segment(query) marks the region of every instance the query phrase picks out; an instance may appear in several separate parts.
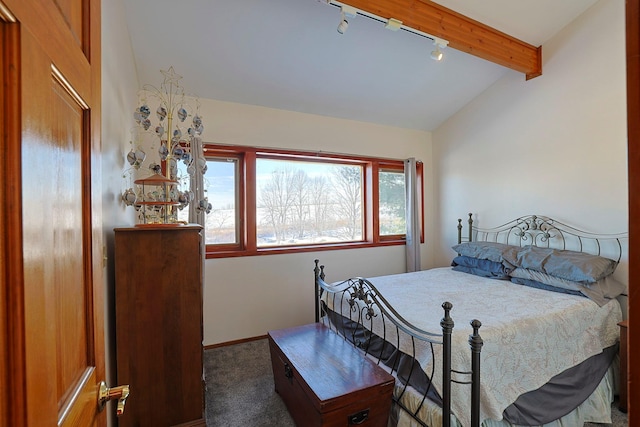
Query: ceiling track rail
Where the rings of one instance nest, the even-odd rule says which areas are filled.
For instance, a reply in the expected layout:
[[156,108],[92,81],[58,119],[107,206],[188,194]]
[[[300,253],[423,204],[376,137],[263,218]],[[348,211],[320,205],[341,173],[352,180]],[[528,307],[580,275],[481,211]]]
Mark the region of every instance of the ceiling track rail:
[[[428,39],[434,42],[442,41],[442,38],[420,31],[402,24],[402,22],[396,19],[395,21],[399,23],[398,27],[393,30],[398,29],[423,37]],[[357,14],[376,21],[386,25],[390,20],[395,20],[393,18],[386,19],[382,17],[366,11],[357,9]],[[347,4],[339,1],[329,0],[328,4],[337,8],[342,8],[342,6],[348,6]]]
[[335,6],[348,6],[357,10],[357,13],[386,23],[393,22],[395,27],[400,23],[401,28],[416,34],[425,36],[436,43],[436,39],[448,41],[448,46],[458,50],[525,74],[527,80],[542,75],[542,47],[534,46],[431,1],[423,0],[317,0]]

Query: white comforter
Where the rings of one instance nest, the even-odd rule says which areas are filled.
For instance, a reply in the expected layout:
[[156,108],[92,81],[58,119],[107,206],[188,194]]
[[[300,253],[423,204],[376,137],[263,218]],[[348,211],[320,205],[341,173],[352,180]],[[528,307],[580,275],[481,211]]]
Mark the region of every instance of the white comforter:
[[[468,323],[475,318],[482,322],[480,334],[484,342],[481,355],[481,421],[488,419],[501,420],[503,411],[523,393],[539,388],[555,375],[602,351],[606,347],[616,344],[619,334],[617,323],[623,320],[619,303],[614,300],[601,307],[587,298],[563,294],[516,285],[507,281],[482,278],[466,273],[456,272],[447,267],[411,273],[369,278],[384,297],[411,323],[420,328],[441,334],[439,323],[443,315],[442,302],[449,301],[454,305],[451,314],[455,324],[452,340],[452,369],[469,372],[472,360],[467,338],[472,330]],[[452,384],[452,412],[464,426],[470,425],[470,387],[466,385]],[[431,353],[426,346],[416,348],[416,358],[426,371],[430,373]],[[442,371],[441,352],[436,352],[434,385],[441,393]],[[389,336],[389,330],[394,328],[387,328],[387,340],[395,342],[394,338]],[[409,347],[401,349],[411,354]],[[374,332],[382,336],[381,329]]]

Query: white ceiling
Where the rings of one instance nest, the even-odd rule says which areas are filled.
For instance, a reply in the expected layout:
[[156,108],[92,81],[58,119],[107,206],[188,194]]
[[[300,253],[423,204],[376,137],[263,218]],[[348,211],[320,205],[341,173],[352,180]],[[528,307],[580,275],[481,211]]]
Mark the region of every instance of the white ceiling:
[[[415,129],[432,130],[507,73],[516,72],[450,48],[444,50],[444,59],[439,63],[430,58],[432,40],[404,31],[395,32],[384,29],[381,23],[362,16],[350,19],[348,31],[341,35],[336,30],[340,16],[339,9],[316,0],[124,0],[127,19],[140,85],[162,83],[161,70],[173,66],[176,72],[184,77],[182,82],[187,92],[201,97]],[[598,0],[437,0],[442,5],[536,46],[541,45]]]

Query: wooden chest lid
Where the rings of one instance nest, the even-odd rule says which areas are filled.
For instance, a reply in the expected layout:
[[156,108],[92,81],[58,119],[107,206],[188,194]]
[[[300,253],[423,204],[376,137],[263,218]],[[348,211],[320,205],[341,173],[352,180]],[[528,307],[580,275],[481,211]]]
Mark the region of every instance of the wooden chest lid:
[[269,331],[268,336],[292,366],[301,384],[318,410],[323,413],[345,406],[356,400],[374,398],[378,395],[386,396],[390,399],[394,381],[393,377],[336,333],[319,322],[302,326],[274,331]]

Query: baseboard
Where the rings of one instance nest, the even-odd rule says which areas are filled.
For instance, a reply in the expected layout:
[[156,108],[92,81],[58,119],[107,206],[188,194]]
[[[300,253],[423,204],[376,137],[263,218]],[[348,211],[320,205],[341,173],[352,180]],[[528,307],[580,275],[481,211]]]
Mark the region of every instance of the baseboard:
[[201,419],[191,421],[177,425],[173,426],[174,427],[206,427],[206,423],[205,419],[201,418]]
[[223,347],[254,341],[263,339],[267,339],[267,335],[263,335],[261,336],[247,338],[220,343],[216,344],[208,345],[204,346],[205,351],[206,350]]

